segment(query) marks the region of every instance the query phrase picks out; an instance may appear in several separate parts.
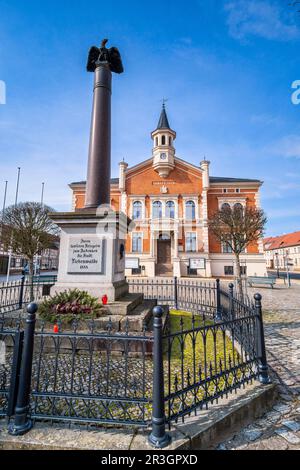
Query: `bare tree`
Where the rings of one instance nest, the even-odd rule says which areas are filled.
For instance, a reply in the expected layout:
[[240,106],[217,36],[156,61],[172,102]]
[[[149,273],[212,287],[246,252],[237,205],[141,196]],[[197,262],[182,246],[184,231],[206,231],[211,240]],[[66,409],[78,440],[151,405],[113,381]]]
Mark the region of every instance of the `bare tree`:
[[241,204],[236,204],[232,210],[229,204],[224,204],[221,209],[214,214],[209,221],[209,228],[214,236],[223,246],[227,245],[230,250],[235,256],[236,275],[239,295],[243,296],[243,292],[241,274],[240,256],[245,250],[249,244],[256,242],[263,236],[264,231],[267,220],[266,216],[263,210],[248,207],[243,208]]
[[33,286],[34,258],[38,255],[45,249],[49,248],[53,244],[54,237],[58,235],[58,227],[51,219],[49,215],[54,210],[49,207],[40,203],[34,202],[27,202],[14,205],[9,207],[4,210],[1,221],[2,223],[2,242],[5,250],[10,250],[14,253],[22,256],[27,259],[29,270],[29,282],[32,287],[31,294],[31,299],[33,295]]

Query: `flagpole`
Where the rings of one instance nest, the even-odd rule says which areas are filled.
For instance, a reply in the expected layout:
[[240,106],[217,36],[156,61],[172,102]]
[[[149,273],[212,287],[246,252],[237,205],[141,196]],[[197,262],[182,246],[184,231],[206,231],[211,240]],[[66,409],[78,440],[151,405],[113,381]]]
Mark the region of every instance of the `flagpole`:
[[[15,208],[16,208],[18,201],[19,188],[20,178],[21,169],[22,168],[18,167],[17,182],[16,186],[15,201]],[[12,250],[10,247],[9,254],[8,264],[7,271],[7,284],[9,281],[10,274],[12,255]]]
[[45,184],[43,181],[42,186],[41,201],[42,206],[44,203],[44,194]]
[[[5,181],[5,185],[3,203],[2,213],[1,228],[1,234],[0,253],[2,252],[3,254],[3,264],[4,262],[4,255],[5,253],[3,241],[3,232],[4,224],[3,219],[5,211],[6,206],[7,192],[8,185],[8,181]],[[3,270],[4,268],[4,263],[3,265]]]

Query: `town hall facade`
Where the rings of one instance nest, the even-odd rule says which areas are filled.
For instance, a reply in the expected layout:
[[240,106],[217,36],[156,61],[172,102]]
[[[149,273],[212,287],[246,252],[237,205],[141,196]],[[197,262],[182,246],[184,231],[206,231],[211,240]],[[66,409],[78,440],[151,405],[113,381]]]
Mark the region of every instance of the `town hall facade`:
[[[119,165],[119,178],[111,179],[111,205],[113,209],[124,212],[134,223],[126,242],[126,275],[153,277],[158,276],[168,276],[229,277],[234,275],[234,257],[228,246],[223,246],[213,237],[208,228],[208,218],[226,203],[232,207],[236,204],[260,208],[259,192],[262,182],[258,180],[237,178],[216,177],[210,176],[210,162],[204,159],[198,167],[177,157],[174,142],[177,134],[170,126],[164,104],[157,128],[152,134],[153,146],[152,157],[130,168],[124,160]],[[266,271],[262,242],[250,244],[242,255],[242,271],[248,275],[264,275]],[[84,208],[86,182],[77,182],[70,185],[73,192],[73,210]]]

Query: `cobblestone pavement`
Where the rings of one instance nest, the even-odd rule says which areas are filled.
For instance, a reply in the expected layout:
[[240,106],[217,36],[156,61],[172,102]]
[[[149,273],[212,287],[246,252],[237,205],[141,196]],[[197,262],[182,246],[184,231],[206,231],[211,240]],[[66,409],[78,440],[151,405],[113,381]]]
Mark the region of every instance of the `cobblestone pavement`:
[[250,296],[258,291],[262,294],[263,300],[265,331],[267,351],[272,381],[278,384],[279,398],[273,409],[265,414],[262,418],[257,420],[218,446],[218,450],[300,450],[300,444],[300,283],[294,281],[293,286],[289,289],[282,284],[278,285],[274,290],[266,288],[248,290]]

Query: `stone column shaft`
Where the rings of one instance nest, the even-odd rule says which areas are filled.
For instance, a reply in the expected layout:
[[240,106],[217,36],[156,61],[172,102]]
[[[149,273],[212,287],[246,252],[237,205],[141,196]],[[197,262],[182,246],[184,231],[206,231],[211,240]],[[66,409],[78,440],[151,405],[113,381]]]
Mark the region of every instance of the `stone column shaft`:
[[93,109],[90,138],[88,169],[85,206],[86,209],[92,208],[95,209],[101,205],[106,204],[110,205],[110,185],[111,163],[111,92],[112,74],[108,64],[102,64],[96,68],[95,72]]

